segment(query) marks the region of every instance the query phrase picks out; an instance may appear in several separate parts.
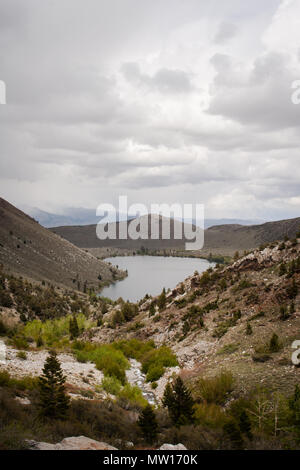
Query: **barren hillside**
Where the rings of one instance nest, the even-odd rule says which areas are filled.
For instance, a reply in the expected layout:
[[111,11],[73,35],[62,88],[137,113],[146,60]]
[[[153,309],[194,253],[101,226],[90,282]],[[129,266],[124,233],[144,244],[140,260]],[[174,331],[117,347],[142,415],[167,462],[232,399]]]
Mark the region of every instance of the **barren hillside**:
[[[223,368],[231,370],[237,382],[236,393],[240,394],[248,391],[255,385],[263,384],[286,393],[291,392],[300,377],[300,369],[293,366],[291,359],[293,341],[299,338],[300,316],[300,239],[284,243],[275,243],[262,250],[257,250],[225,268],[212,269],[201,275],[196,273],[167,294],[164,308],[159,308],[159,298],[149,298],[141,301],[138,315],[129,323],[119,323],[111,330],[115,314],[118,319],[118,306],[114,306],[112,310],[104,316],[104,324],[102,328],[94,330],[94,341],[110,341],[119,338],[135,337],[143,340],[152,339],[159,345],[167,344],[175,351],[184,375],[192,381],[201,375],[212,376]],[[280,348],[276,353],[269,350],[270,341],[274,332],[279,336]]]
[[96,287],[101,283],[120,277],[120,273],[113,273],[108,265],[81,249],[75,246],[39,225],[36,221],[0,197],[0,261],[7,270],[38,281],[48,281],[55,284],[59,284],[76,289],[83,289],[85,282],[87,287]]

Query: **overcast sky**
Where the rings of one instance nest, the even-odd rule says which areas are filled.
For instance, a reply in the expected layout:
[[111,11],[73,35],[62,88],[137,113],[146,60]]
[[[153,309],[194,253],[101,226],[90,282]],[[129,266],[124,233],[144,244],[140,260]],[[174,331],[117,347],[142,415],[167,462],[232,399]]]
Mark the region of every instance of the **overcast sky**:
[[0,0],[0,77],[7,85],[7,105],[0,105],[0,190],[2,196],[18,206],[30,205],[49,211],[62,213],[65,207],[94,207],[103,202],[116,204],[119,195],[128,194],[129,202],[152,203],[172,203],[183,202],[204,203],[207,217],[228,217],[277,219],[300,216],[300,105],[291,104],[292,82],[300,78],[300,0],[54,0]]

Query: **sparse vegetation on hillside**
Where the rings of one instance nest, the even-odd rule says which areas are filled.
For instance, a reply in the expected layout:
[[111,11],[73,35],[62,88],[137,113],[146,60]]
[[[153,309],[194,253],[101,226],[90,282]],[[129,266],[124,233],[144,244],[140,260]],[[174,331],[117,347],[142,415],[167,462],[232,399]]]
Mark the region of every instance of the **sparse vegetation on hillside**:
[[[146,404],[141,389],[128,383],[126,374],[132,358],[139,361],[148,381],[153,384],[153,393],[161,394],[165,377],[161,378],[167,368],[181,365],[182,382],[179,388],[189,399],[185,408],[180,400],[174,400],[175,392],[170,385],[165,397],[166,401],[173,406],[173,412],[169,414],[168,407],[158,407],[155,413],[158,428],[157,445],[161,442],[182,443],[189,449],[271,449],[277,448],[294,449],[300,447],[299,420],[299,369],[291,363],[291,346],[299,330],[300,284],[299,259],[300,246],[297,240],[286,241],[262,247],[264,251],[256,251],[246,256],[238,256],[232,265],[216,267],[201,275],[196,273],[171,291],[162,293],[159,313],[155,314],[159,299],[146,297],[138,305],[126,303],[120,300],[113,305],[107,300],[99,300],[90,295],[87,301],[88,310],[77,310],[77,299],[66,293],[58,293],[66,303],[65,314],[51,320],[36,317],[31,321],[27,318],[14,332],[8,331],[6,325],[0,323],[0,331],[29,356],[32,348],[54,345],[62,350],[71,348],[78,361],[92,361],[105,375],[99,388],[106,399],[96,401],[92,389],[83,391],[87,403],[72,401],[68,416],[63,425],[58,419],[54,437],[54,425],[39,421],[36,404],[34,379],[15,379],[7,374],[0,374],[0,384],[3,401],[9,408],[16,424],[25,421],[19,435],[13,440],[6,411],[0,410],[0,440],[7,449],[24,445],[24,438],[41,438],[48,432],[50,441],[78,432],[88,436],[113,442],[114,437],[132,439],[135,446],[145,445],[145,439],[151,439],[137,426],[136,415]],[[15,308],[18,295],[11,290],[6,276],[1,290],[9,296]],[[26,410],[14,397],[22,392],[22,396],[30,397],[32,403]],[[124,317],[111,328],[111,318],[117,310]],[[70,330],[70,319],[77,321],[79,337]],[[128,425],[128,435],[119,427]],[[29,428],[29,418],[35,421],[32,429]],[[20,359],[26,364],[28,359]]]

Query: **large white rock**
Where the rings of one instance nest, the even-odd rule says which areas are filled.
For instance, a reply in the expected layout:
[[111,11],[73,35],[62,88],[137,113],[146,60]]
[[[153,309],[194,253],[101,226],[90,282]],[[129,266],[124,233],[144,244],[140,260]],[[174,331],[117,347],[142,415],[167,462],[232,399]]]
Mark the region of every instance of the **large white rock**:
[[78,436],[76,437],[70,437],[63,439],[60,443],[54,444],[43,442],[39,442],[31,440],[27,442],[32,450],[119,450],[114,447],[104,442],[100,442],[89,438],[84,436]]
[[187,448],[182,444],[180,443],[175,445],[169,444],[164,444],[158,449],[161,450],[187,450]]

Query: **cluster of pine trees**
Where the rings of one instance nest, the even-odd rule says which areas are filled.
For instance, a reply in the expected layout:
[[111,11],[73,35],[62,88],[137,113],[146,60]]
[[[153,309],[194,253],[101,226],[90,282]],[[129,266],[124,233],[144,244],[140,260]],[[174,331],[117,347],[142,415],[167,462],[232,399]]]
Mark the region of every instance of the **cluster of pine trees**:
[[[173,384],[168,383],[165,390],[162,402],[164,407],[168,409],[169,416],[173,424],[177,427],[187,424],[192,424],[194,421],[194,412],[193,408],[195,404],[190,392],[184,384],[181,378],[178,376]],[[156,440],[159,426],[158,425],[155,413],[151,405],[147,405],[141,413],[138,420],[138,424],[146,441],[152,444]]]

